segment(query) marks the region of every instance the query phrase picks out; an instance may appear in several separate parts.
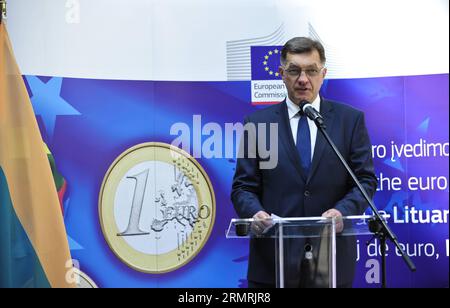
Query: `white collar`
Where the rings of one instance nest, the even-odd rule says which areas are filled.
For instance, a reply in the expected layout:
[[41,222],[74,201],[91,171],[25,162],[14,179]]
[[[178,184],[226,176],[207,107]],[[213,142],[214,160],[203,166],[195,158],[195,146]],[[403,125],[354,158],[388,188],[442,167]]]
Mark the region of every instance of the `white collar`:
[[[286,103],[287,103],[289,119],[291,119],[297,115],[300,110],[299,106],[292,102],[288,96],[286,98]],[[318,95],[311,105],[319,112],[320,112],[320,96]]]

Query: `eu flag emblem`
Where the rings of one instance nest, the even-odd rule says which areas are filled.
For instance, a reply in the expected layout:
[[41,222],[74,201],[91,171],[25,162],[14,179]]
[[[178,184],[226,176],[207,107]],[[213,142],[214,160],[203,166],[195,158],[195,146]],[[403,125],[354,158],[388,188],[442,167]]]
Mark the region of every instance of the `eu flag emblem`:
[[282,46],[251,46],[251,68],[252,80],[281,80],[281,75],[277,72],[280,65],[280,58],[281,54]]

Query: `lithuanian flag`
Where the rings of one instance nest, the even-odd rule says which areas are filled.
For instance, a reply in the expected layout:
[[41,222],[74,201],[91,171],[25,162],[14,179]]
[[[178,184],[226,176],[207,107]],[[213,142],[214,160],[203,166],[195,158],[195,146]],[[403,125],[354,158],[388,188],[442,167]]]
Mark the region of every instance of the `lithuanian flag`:
[[73,287],[71,258],[57,192],[44,146],[23,79],[14,58],[4,22],[0,26],[0,287]]

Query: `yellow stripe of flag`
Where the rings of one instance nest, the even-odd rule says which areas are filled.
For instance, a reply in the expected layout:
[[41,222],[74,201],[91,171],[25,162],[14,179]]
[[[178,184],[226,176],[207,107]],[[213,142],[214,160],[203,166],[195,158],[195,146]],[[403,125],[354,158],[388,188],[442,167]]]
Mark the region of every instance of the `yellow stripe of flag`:
[[71,264],[71,258],[67,240],[66,233],[55,186],[45,150],[25,85],[15,60],[11,44],[4,23],[0,27],[0,166],[5,174],[13,207],[33,247],[48,280],[52,287],[74,287],[73,283],[65,277],[70,269],[66,267]]

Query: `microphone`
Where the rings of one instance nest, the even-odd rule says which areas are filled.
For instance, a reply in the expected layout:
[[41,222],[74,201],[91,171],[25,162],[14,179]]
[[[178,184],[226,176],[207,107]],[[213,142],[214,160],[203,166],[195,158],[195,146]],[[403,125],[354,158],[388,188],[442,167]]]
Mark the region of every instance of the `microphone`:
[[315,122],[318,126],[325,128],[324,121],[322,115],[312,106],[310,102],[309,102],[305,100],[300,102],[299,106],[301,111],[310,119]]

